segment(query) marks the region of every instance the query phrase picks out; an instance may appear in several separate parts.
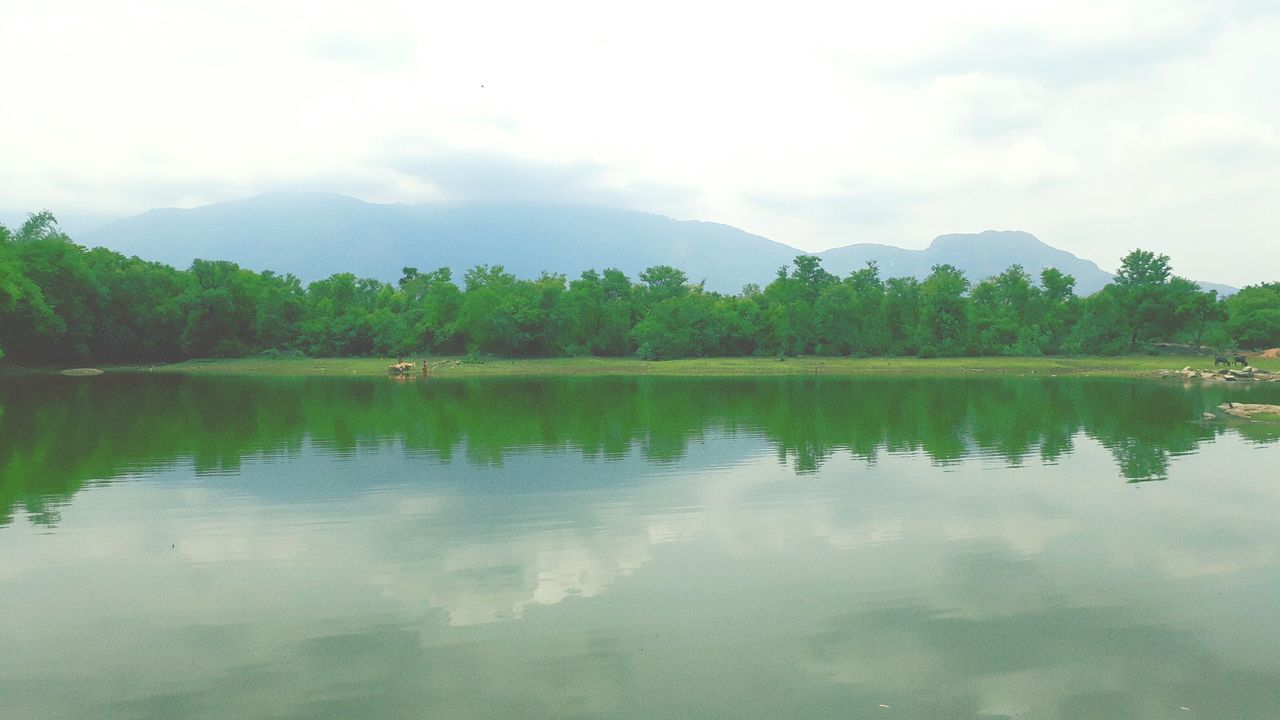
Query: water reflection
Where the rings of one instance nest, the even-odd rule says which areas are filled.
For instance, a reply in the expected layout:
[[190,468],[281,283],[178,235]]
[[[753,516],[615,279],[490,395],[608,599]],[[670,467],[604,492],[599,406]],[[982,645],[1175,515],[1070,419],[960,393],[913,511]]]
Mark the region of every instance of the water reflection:
[[651,463],[681,462],[689,445],[710,431],[761,435],[797,473],[813,473],[837,452],[874,461],[883,452],[921,452],[942,465],[976,454],[996,455],[1010,465],[1057,460],[1083,435],[1096,439],[1113,452],[1123,478],[1140,481],[1165,478],[1170,456],[1187,453],[1230,428],[1259,443],[1273,443],[1280,435],[1271,425],[1202,423],[1199,414],[1228,398],[1264,401],[1278,394],[1273,387],[1183,387],[1165,383],[1111,380],[809,379],[718,380],[656,379],[485,380],[404,384],[376,381],[211,379],[140,375],[104,377],[86,381],[63,378],[6,378],[0,388],[0,522],[9,522],[15,504],[40,523],[56,523],[58,503],[85,485],[190,459],[199,472],[236,472],[247,455],[297,453],[307,441],[341,458],[395,444],[407,452],[447,462],[459,453],[472,465],[500,465],[519,452],[571,449],[583,457],[613,460],[635,451]]
[[[4,389],[2,476],[13,522],[0,530],[0,661],[0,717],[655,717],[1162,718],[1170,715],[1271,718],[1280,700],[1280,626],[1269,620],[1280,603],[1280,486],[1270,480],[1276,446],[1197,417],[1226,391],[1144,383],[973,381],[615,381],[428,384],[198,381],[168,378]],[[1126,484],[1127,475],[1154,462],[1167,483]]]

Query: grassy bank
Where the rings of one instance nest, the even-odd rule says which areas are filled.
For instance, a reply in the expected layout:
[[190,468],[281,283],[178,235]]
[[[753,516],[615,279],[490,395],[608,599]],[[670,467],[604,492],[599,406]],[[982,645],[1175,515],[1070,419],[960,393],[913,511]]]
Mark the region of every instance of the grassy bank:
[[[466,360],[462,358],[429,358],[430,376],[445,377],[621,375],[686,376],[879,375],[911,374],[949,376],[984,374],[1017,376],[1052,375],[1133,377],[1152,375],[1161,370],[1177,370],[1183,367],[1206,368],[1212,365],[1211,357],[1142,356],[1029,358],[996,357],[923,359],[917,358],[831,358],[827,357],[773,358],[703,358],[660,361],[649,361],[627,358],[579,358]],[[219,360],[197,360],[151,367],[112,367],[111,371],[140,370],[198,375],[309,376],[385,376],[390,359],[378,358],[271,359],[246,358]],[[1260,359],[1254,367],[1280,372],[1280,361]]]

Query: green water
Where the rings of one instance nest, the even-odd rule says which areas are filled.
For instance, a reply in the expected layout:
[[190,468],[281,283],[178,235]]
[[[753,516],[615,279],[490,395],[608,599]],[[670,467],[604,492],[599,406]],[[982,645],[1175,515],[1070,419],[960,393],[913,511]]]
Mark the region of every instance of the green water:
[[594,379],[443,381],[252,380],[110,375],[96,378],[0,377],[0,718],[1280,718],[1280,427],[1199,418],[1224,400],[1280,403],[1277,385],[1184,386],[1171,382],[1089,379]]

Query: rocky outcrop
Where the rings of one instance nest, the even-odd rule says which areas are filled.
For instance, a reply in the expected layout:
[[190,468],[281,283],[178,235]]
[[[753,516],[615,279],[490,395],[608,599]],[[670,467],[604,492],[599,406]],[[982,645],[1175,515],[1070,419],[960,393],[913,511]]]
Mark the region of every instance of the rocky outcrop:
[[1280,416],[1280,405],[1248,403],[1241,403],[1227,402],[1217,406],[1228,415],[1241,418],[1251,418],[1256,415],[1273,415]]
[[1212,370],[1204,369],[1197,370],[1187,366],[1178,372],[1166,371],[1161,371],[1157,374],[1161,377],[1180,377],[1187,380],[1205,380],[1233,382],[1238,381],[1280,381],[1280,374],[1273,373],[1263,370],[1259,370],[1251,366],[1245,366],[1239,369],[1221,368]]

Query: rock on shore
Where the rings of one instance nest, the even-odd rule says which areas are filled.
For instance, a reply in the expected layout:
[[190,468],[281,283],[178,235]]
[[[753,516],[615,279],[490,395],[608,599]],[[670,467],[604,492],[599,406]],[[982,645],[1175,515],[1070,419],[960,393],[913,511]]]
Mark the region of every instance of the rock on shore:
[[1237,403],[1229,402],[1218,405],[1219,408],[1229,415],[1242,418],[1250,418],[1258,414],[1267,414],[1280,416],[1280,405],[1247,403]]
[[1280,374],[1274,374],[1264,370],[1259,370],[1251,366],[1245,366],[1239,370],[1228,368],[1223,368],[1212,370],[1202,369],[1198,371],[1186,365],[1182,370],[1176,372],[1166,371],[1161,371],[1157,374],[1162,377],[1178,376],[1189,380],[1194,379],[1228,381],[1280,381]]

